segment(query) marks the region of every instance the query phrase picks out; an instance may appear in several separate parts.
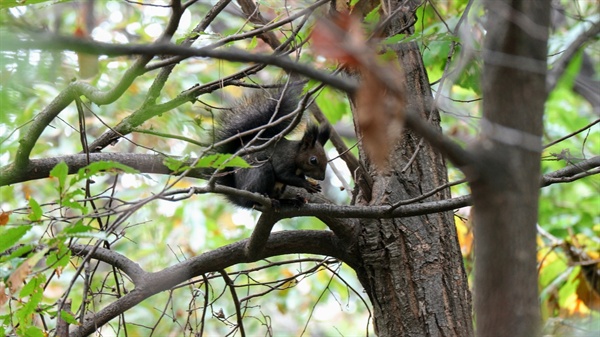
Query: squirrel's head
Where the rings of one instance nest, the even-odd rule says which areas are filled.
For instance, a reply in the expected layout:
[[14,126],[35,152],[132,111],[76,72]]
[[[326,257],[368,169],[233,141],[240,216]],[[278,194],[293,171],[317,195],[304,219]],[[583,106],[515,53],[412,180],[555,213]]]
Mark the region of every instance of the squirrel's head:
[[300,143],[300,149],[296,158],[296,163],[298,170],[306,176],[318,180],[324,180],[326,171],[327,159],[323,147],[329,138],[330,134],[330,129],[329,124],[323,123],[319,128],[315,125],[310,125],[307,129]]

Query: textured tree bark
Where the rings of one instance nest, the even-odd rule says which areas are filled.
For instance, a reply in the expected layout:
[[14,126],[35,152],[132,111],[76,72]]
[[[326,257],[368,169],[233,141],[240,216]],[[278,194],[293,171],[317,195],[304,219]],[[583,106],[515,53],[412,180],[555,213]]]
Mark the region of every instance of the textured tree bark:
[[477,175],[471,182],[474,206],[475,242],[475,301],[477,328],[477,336],[537,336],[540,318],[537,291],[536,252],[536,229],[540,172],[542,121],[546,96],[547,44],[550,7],[550,1],[488,0],[486,4],[488,17],[484,59],[483,86],[483,119],[481,138],[474,152],[479,158],[476,169]]
[[[452,211],[423,216],[400,219],[365,219],[360,221],[359,253],[363,262],[362,267],[357,269],[358,276],[370,297],[374,310],[375,325],[378,336],[472,336],[471,299],[456,232]],[[356,200],[356,205],[385,205],[417,196],[447,182],[446,166],[443,157],[418,136],[410,130],[404,130],[401,140],[392,146],[390,162],[391,173],[379,174],[360,148],[361,161],[373,180],[372,192],[359,191]],[[437,110],[430,110],[428,103],[432,98],[427,75],[417,43],[400,45],[396,51],[404,72],[409,108],[420,113],[422,118],[441,131],[439,124],[440,118]],[[405,13],[395,17],[386,32],[386,37],[402,32],[412,32],[411,23],[417,3],[413,2]],[[447,189],[427,199],[429,201],[447,199],[451,192]],[[408,170],[401,172],[409,162]],[[392,12],[399,4],[395,2]],[[362,130],[356,129],[358,136]]]

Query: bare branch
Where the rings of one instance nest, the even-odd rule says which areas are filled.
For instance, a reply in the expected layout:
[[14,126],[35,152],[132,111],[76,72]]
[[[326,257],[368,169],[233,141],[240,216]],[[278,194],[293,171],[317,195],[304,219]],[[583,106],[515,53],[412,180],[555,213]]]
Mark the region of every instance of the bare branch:
[[[255,259],[250,260],[246,257],[245,250],[247,240],[240,241],[197,256],[157,272],[145,274],[136,285],[135,289],[110,304],[84,321],[82,325],[76,327],[70,332],[70,337],[86,336],[92,333],[98,326],[102,326],[115,317],[155,294],[169,289],[193,277],[210,272],[215,272],[239,263],[252,262],[262,258],[286,254],[308,253],[335,257],[351,265],[355,265],[355,261],[341,250],[339,241],[332,232],[322,231],[285,231],[272,234],[268,241],[262,254]],[[87,248],[82,247],[79,252],[84,253]]]
[[[62,315],[59,313],[57,316],[56,332],[54,336],[66,336],[68,335],[68,331],[69,323],[68,323],[64,320]],[[59,306],[62,307],[62,311],[64,311],[72,315],[71,308],[72,300],[68,299],[65,303],[59,303]]]
[[[91,258],[101,261],[118,268],[130,277],[135,286],[142,281],[149,274],[143,270],[137,263],[114,251],[99,247],[91,254]],[[77,244],[71,245],[72,254],[79,256],[85,256],[92,250],[92,246]]]
[[236,312],[237,320],[237,328],[239,328],[241,336],[245,337],[245,331],[243,323],[243,315],[240,306],[240,301],[237,294],[234,283],[225,270],[224,269],[218,271],[221,275],[230,291],[235,308]]
[[[352,237],[353,227],[347,223],[338,223],[332,219],[365,218],[398,218],[429,214],[456,209],[471,205],[471,199],[469,195],[456,198],[431,202],[413,203],[424,198],[419,197],[409,200],[399,201],[395,205],[383,206],[345,206],[329,204],[320,204],[310,203],[299,208],[289,207],[282,207],[276,217],[276,222],[280,219],[301,216],[317,216],[330,226],[333,231],[341,237]],[[14,165],[10,165],[0,168],[0,186],[48,177],[50,170],[59,162],[64,161],[69,167],[69,174],[74,174],[81,168],[87,165],[86,156],[81,154],[67,156],[32,160],[23,174],[9,176],[14,170]],[[144,173],[167,174],[173,173],[162,163],[164,156],[142,154],[90,153],[90,162],[103,161],[109,160],[119,162],[137,169]],[[543,176],[540,185],[544,187],[555,183],[573,181],[599,172],[591,170],[600,168],[600,155],[592,158],[547,174]],[[238,195],[265,205],[269,209],[270,199],[264,197],[254,193],[224,186],[216,185],[212,188],[208,186],[182,190],[167,191],[156,197],[167,200],[171,197],[180,194],[190,195],[194,194],[217,193]],[[203,178],[208,178],[201,168],[190,171],[186,177]],[[249,252],[254,252],[257,248],[256,244],[265,241],[262,239],[253,244]],[[437,192],[441,187],[424,194],[425,197]],[[589,175],[577,175],[588,171],[592,171]],[[264,234],[255,234],[264,238]],[[414,204],[405,204],[409,201]]]
[[577,163],[547,174],[542,177],[541,182],[542,187],[548,186],[555,183],[559,183],[570,182],[587,176],[596,174],[600,173],[599,169],[600,167],[600,156],[596,156],[594,157]]
[[[260,27],[252,31],[237,35],[231,35],[219,41],[210,47],[217,47],[225,44],[229,42],[254,36],[258,35],[261,39],[274,49],[278,49],[282,46],[277,37],[273,32],[274,29],[282,26],[293,21],[302,16],[308,16],[312,13],[319,7],[324,5],[331,1],[327,0],[320,0],[300,11],[284,19],[271,24],[267,22],[258,10],[254,1],[244,0],[240,0],[239,3],[244,13],[249,19],[253,23]],[[294,36],[298,34],[291,34]]]
[[253,54],[235,48],[221,49],[203,48],[199,49],[175,45],[167,42],[149,45],[127,44],[114,44],[90,41],[50,34],[38,34],[27,40],[20,40],[12,36],[2,36],[3,42],[0,46],[0,50],[13,51],[27,49],[58,50],[68,50],[90,54],[113,56],[130,55],[143,55],[151,57],[157,55],[175,55],[189,57],[203,57],[226,60],[234,62],[252,62],[271,65],[320,81],[335,88],[351,93],[355,90],[356,84],[352,80],[330,75],[311,66],[294,62],[280,55]]
[[[23,167],[19,167],[16,163],[5,166],[0,169],[0,186],[4,186],[17,183],[34,180],[48,178],[52,169],[60,162],[65,162],[69,168],[69,174],[75,174],[80,169],[88,165],[86,154],[75,154],[64,156],[30,160],[28,164]],[[118,162],[136,169],[144,173],[167,174],[173,173],[163,163],[164,157],[159,155],[145,154],[104,153],[103,153],[89,153],[89,163],[104,161],[111,161]],[[193,172],[190,176],[194,177]]]
[[544,144],[544,148],[547,148],[563,141],[584,131],[590,128],[596,124],[600,122],[600,119],[596,119],[596,120],[592,122],[584,127],[573,132],[567,135],[549,143],[545,145]]
[[268,239],[270,234],[273,227],[280,219],[274,212],[266,212],[261,215],[251,235],[245,248],[247,257],[250,259],[253,259],[261,254]]

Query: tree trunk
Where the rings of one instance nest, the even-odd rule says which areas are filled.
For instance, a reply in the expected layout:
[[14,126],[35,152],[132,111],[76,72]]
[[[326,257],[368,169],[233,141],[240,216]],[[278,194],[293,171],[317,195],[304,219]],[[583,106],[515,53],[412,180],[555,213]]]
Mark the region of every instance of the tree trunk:
[[[471,300],[452,212],[444,212],[430,215],[399,219],[362,219],[360,223],[359,252],[364,264],[357,271],[358,276],[370,297],[374,310],[375,328],[379,336],[472,336]],[[362,148],[360,148],[361,161],[373,181],[371,192],[359,191],[356,201],[356,205],[386,205],[418,196],[448,182],[444,157],[410,130],[405,130],[400,141],[391,145],[390,174],[379,174],[365,156]],[[432,95],[420,52],[416,43],[406,43],[398,46],[396,51],[406,78],[406,96],[412,110],[419,111],[423,120],[429,120],[441,133],[439,112],[428,108]],[[385,35],[391,36],[401,32],[406,33],[414,18],[412,14],[416,6],[413,2],[413,8],[403,15],[395,16]],[[430,197],[427,201],[442,200],[450,197],[451,192],[447,189]],[[409,169],[402,171],[410,161]]]
[[477,326],[477,334],[481,336],[536,336],[539,323],[539,309],[537,293],[536,248],[536,229],[540,175],[540,166],[542,119],[546,97],[547,44],[550,6],[550,1],[490,0],[486,3],[489,16],[485,47],[483,81],[483,117],[481,139],[474,153],[478,156],[477,178],[470,182],[474,204],[475,244],[475,302]]

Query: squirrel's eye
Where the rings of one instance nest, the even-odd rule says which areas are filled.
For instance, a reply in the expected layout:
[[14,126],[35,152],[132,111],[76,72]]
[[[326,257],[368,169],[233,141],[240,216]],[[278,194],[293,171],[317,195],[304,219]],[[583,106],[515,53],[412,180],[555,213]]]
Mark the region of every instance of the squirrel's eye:
[[312,165],[316,165],[318,164],[318,160],[316,156],[311,156],[309,160],[310,164]]

